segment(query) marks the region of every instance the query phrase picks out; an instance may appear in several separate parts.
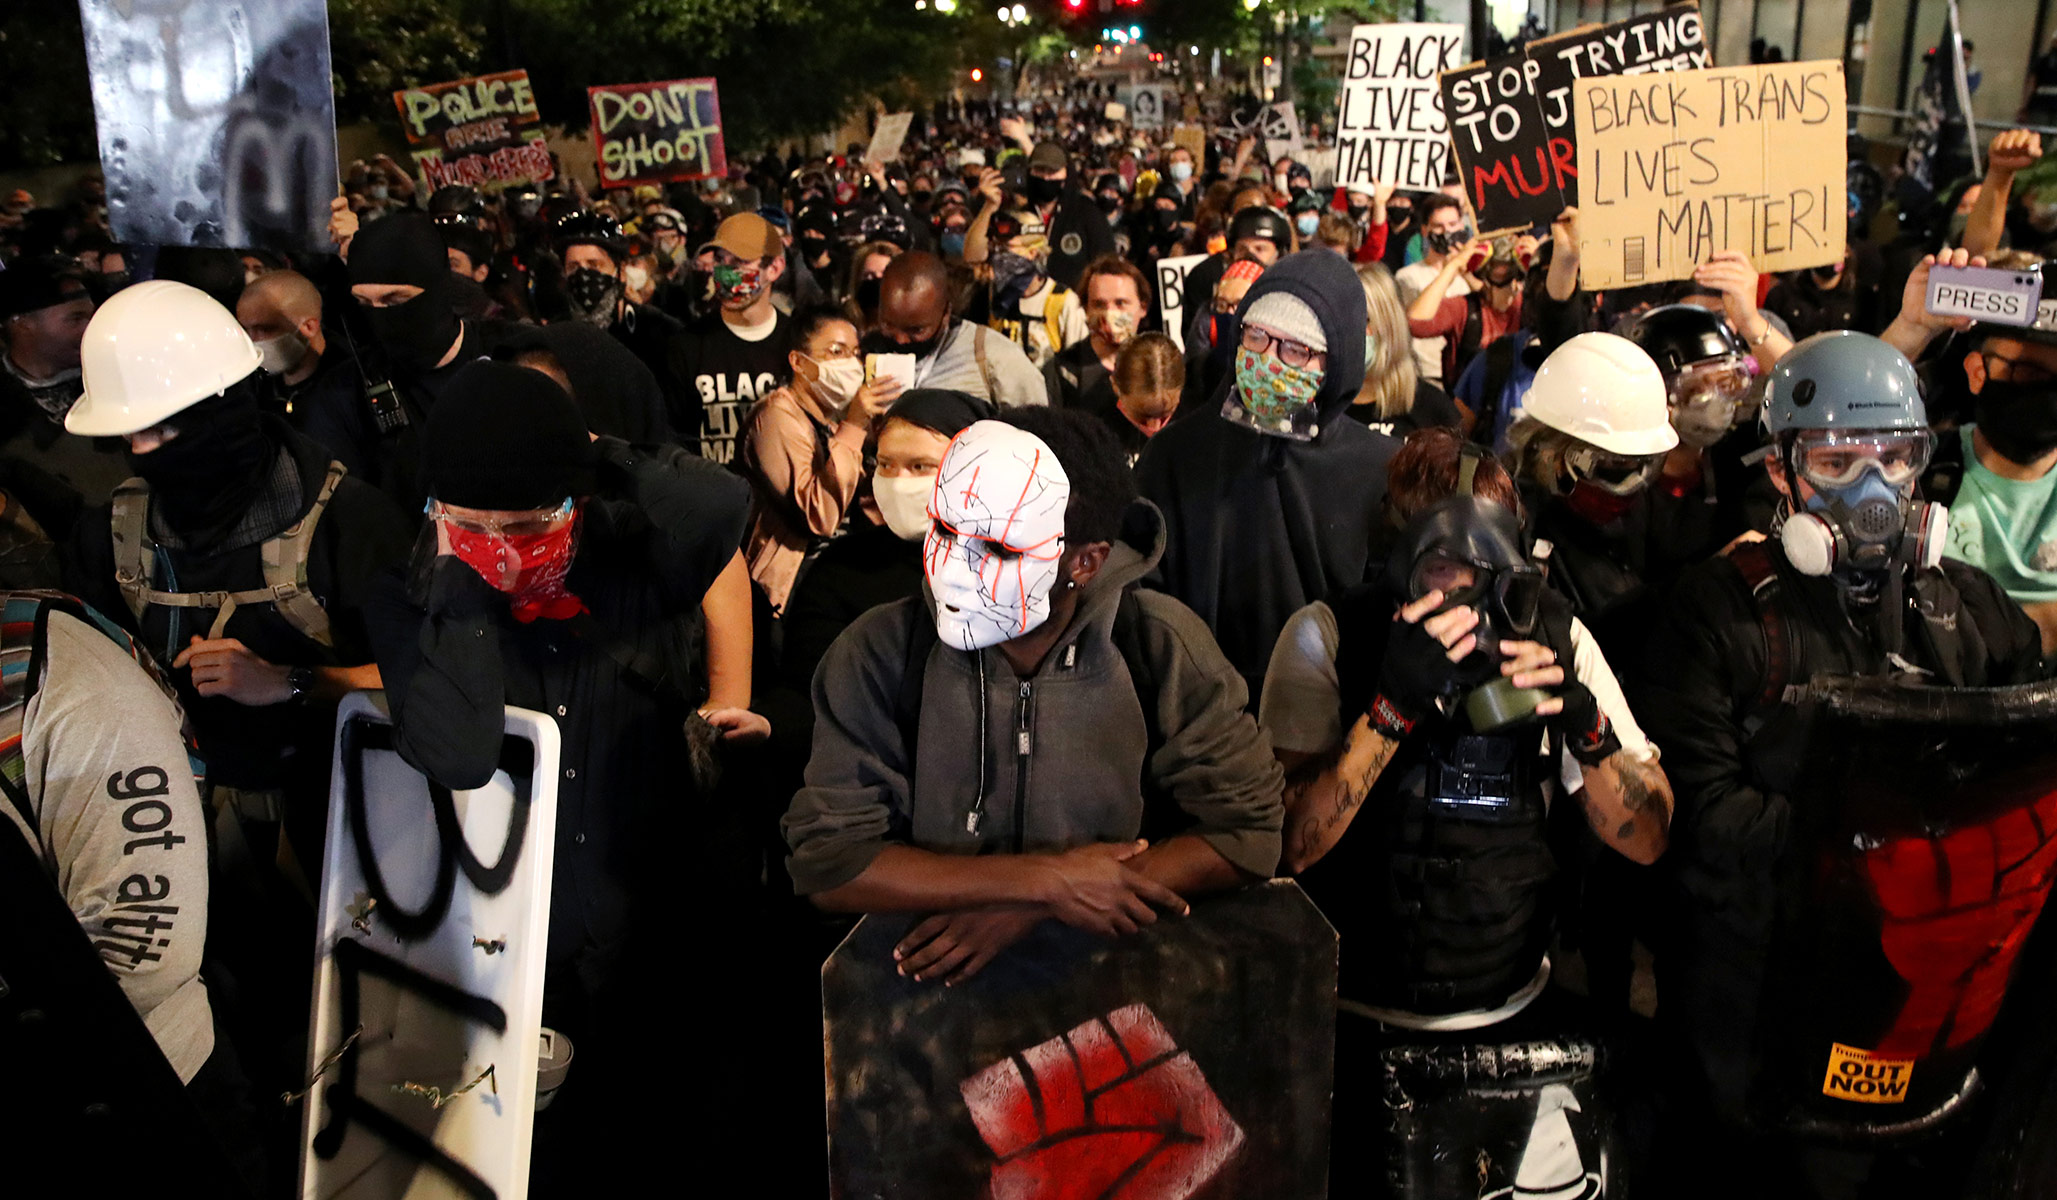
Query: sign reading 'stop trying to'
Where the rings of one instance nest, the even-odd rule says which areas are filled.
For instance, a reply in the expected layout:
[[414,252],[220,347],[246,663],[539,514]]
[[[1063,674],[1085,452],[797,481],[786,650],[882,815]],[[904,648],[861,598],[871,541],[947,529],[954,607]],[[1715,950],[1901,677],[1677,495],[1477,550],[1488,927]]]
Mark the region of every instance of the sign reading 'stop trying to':
[[1379,24],[1356,26],[1352,32],[1337,127],[1337,184],[1385,182],[1407,190],[1434,190],[1444,185],[1451,168],[1449,133],[1438,83],[1439,74],[1461,64],[1464,28],[1455,24]]
[[1581,286],[1593,290],[1685,278],[1717,251],[1741,250],[1760,272],[1793,270],[1843,261],[1846,230],[1845,86],[1841,62],[1823,61],[1580,80],[1573,86],[1581,217]]

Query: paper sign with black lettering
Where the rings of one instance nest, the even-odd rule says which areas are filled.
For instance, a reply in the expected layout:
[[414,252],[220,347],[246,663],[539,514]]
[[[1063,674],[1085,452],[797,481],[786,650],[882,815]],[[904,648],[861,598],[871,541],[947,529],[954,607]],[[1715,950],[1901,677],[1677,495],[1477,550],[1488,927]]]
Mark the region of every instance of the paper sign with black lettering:
[[1572,87],[1581,199],[1581,285],[1589,291],[1686,278],[1717,251],[1740,250],[1760,272],[1788,271],[1843,261],[1845,253],[1846,88],[1840,61],[1823,61],[1580,80]]
[[1161,259],[1156,264],[1156,280],[1161,312],[1165,331],[1183,351],[1185,327],[1192,311],[1186,302],[1184,294],[1185,281],[1191,270],[1210,256],[1201,254]]
[[866,156],[867,161],[888,164],[898,159],[912,120],[913,113],[889,113],[880,118]]
[[588,89],[593,141],[602,184],[607,187],[720,177],[728,171],[715,78],[701,78],[622,85],[595,86]]
[[463,185],[494,192],[511,184],[548,181],[556,174],[542,132],[539,112],[526,70],[510,71],[398,91],[393,95],[412,156],[432,189],[447,185]]
[[1337,124],[1337,180],[1339,184],[1389,182],[1404,190],[1432,191],[1442,186],[1451,166],[1447,124],[1437,77],[1461,64],[1465,27],[1455,24],[1406,24],[1356,25],[1351,35]]
[[1531,44],[1525,52],[1443,73],[1441,86],[1459,173],[1484,229],[1525,229],[1548,223],[1564,208],[1578,203],[1576,160],[1570,90],[1576,78],[1707,68],[1710,64],[1697,5],[1685,4],[1593,29],[1582,30]]
[[193,0],[171,5],[139,5],[118,0],[85,0],[80,6],[109,215],[115,237],[125,243],[251,248],[301,253],[333,252],[326,230],[329,202],[339,190],[326,4],[317,0]]

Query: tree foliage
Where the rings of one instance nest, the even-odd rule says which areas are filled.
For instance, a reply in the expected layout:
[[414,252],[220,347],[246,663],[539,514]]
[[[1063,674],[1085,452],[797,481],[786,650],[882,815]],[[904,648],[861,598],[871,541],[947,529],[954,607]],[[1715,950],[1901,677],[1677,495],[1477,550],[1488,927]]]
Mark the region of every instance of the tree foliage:
[[0,23],[0,79],[7,81],[0,93],[0,168],[32,167],[89,158],[96,154],[93,112],[85,57],[83,33],[77,9],[69,4],[10,4],[5,21]]

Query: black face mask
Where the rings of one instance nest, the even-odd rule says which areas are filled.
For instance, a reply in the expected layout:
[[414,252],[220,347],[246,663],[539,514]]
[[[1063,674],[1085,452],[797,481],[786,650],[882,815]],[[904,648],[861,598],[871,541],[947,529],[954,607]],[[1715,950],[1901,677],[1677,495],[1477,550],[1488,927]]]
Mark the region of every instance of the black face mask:
[[811,235],[802,235],[801,240],[804,256],[811,262],[818,260],[829,252],[830,243],[826,237]]
[[1032,203],[1040,207],[1058,199],[1064,188],[1066,181],[1031,175],[1027,181],[1027,194]]
[[2026,384],[1988,379],[1975,397],[1975,414],[1978,431],[1996,451],[2009,461],[2024,465],[2032,463],[2057,447],[2057,386],[2048,383]]
[[589,268],[581,267],[570,272],[566,277],[566,287],[574,316],[605,329],[613,323],[622,295],[622,286],[620,278]]
[[268,484],[277,448],[264,431],[254,385],[247,379],[231,386],[225,393],[190,406],[167,421],[179,435],[145,455],[125,450],[130,469],[152,486],[152,501],[174,533],[197,547],[207,548],[226,536]]
[[1156,209],[1154,214],[1156,230],[1161,234],[1173,232],[1176,228],[1180,213],[1175,209],[1160,208]]
[[934,354],[949,331],[950,322],[946,319],[934,335],[919,342],[899,343],[882,331],[875,331],[865,336],[860,343],[860,350],[866,354],[910,354],[919,359],[927,359]]
[[1461,243],[1466,235],[1466,230],[1461,228],[1453,231],[1425,233],[1423,237],[1424,245],[1436,252],[1445,254]]
[[918,189],[909,192],[909,198],[916,206],[924,206],[928,204],[933,194],[930,190]]
[[1396,205],[1389,203],[1387,209],[1388,224],[1394,229],[1404,228],[1411,224],[1413,217],[1412,207],[1408,205]]
[[399,372],[418,375],[434,369],[458,338],[462,326],[449,298],[449,289],[436,286],[401,304],[364,309],[364,316],[374,338],[385,351],[392,367]]
[[881,291],[881,280],[876,277],[862,279],[856,286],[855,299],[860,309],[867,313],[875,313],[879,307]]

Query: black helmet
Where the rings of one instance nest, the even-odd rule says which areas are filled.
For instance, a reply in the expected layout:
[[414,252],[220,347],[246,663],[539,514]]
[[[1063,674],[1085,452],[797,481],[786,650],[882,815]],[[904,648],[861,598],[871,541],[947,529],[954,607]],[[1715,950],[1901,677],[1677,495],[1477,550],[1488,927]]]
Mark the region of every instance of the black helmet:
[[1283,251],[1288,249],[1293,245],[1291,224],[1284,215],[1273,208],[1254,206],[1244,209],[1235,214],[1228,227],[1227,239],[1231,247],[1242,238],[1257,238],[1271,241]]
[[427,211],[441,223],[448,217],[475,217],[483,212],[483,203],[475,189],[462,185],[446,185],[435,190],[428,200]]
[[1624,335],[1648,354],[1667,377],[1674,377],[1692,363],[1748,354],[1748,350],[1723,316],[1699,305],[1673,304],[1650,309],[1633,322]]
[[628,239],[615,219],[591,211],[581,210],[562,215],[555,223],[551,237],[560,254],[569,247],[580,244],[597,246],[618,260],[626,258],[628,254]]

